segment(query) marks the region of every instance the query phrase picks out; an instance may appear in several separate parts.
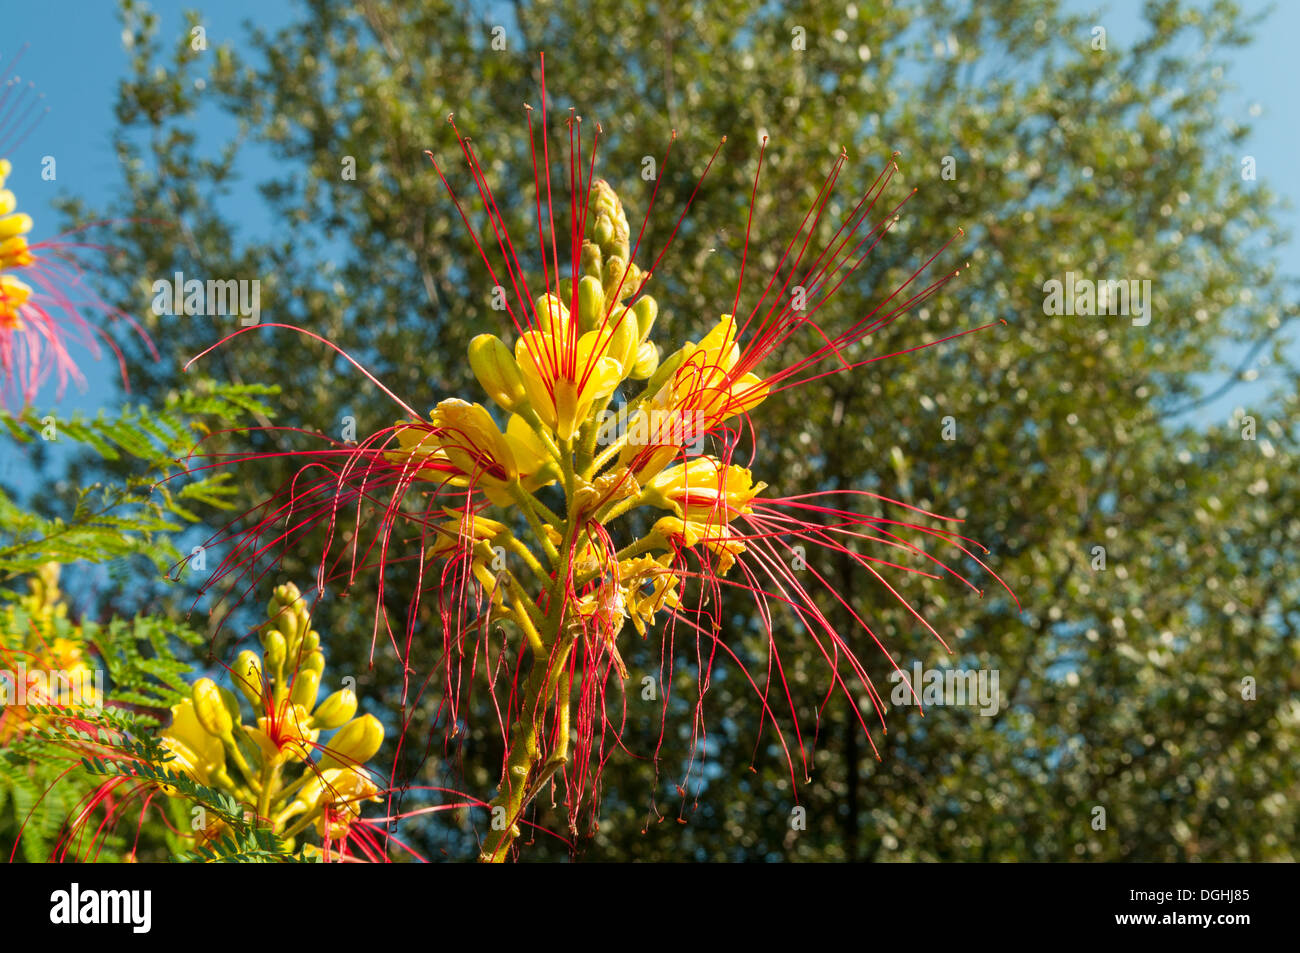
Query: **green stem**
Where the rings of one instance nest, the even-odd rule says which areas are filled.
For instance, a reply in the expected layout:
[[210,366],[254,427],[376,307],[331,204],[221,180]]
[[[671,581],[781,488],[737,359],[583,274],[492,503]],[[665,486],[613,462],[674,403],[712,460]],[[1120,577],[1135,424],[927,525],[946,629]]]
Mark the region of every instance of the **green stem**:
[[[533,667],[524,686],[519,717],[511,729],[505,767],[497,796],[488,804],[491,826],[480,853],[480,862],[503,862],[520,831],[517,821],[541,784],[529,782],[540,756],[541,729],[549,699],[554,695],[576,635],[565,632],[564,626],[567,601],[565,594],[578,526],[571,513],[563,530],[564,546],[551,558],[555,571],[540,647],[532,644]],[[562,461],[568,503],[571,508],[576,484],[572,455],[572,441],[565,441],[562,448],[567,456]],[[541,771],[547,778],[567,760],[567,729],[551,757]]]

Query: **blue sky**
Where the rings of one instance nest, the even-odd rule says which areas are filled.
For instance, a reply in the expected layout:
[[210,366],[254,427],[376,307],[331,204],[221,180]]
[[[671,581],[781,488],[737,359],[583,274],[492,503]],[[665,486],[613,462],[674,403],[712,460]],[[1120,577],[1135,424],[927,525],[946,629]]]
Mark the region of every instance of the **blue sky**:
[[[119,183],[116,162],[110,147],[116,86],[128,66],[114,3],[104,0],[69,5],[17,3],[4,2],[5,37],[0,42],[0,59],[6,64],[28,43],[17,72],[44,94],[49,111],[36,133],[11,156],[16,168],[10,182],[23,208],[37,220],[36,238],[48,237],[59,219],[49,205],[57,196],[75,194],[96,200]],[[1300,149],[1300,129],[1293,103],[1297,87],[1294,42],[1300,35],[1300,3],[1280,2],[1253,46],[1232,56],[1228,80],[1236,88],[1224,105],[1225,117],[1255,126],[1244,150],[1256,158],[1259,178],[1291,203],[1278,215],[1293,234],[1300,234],[1300,181],[1291,171]],[[248,18],[269,29],[288,21],[298,11],[298,4],[226,0],[201,5],[210,44],[241,35],[240,24]],[[82,362],[90,384],[84,394],[71,389],[57,406],[63,413],[119,403],[111,362]],[[1081,12],[1099,10],[1111,44],[1121,47],[1131,41],[1141,25],[1136,2],[1107,6],[1070,0],[1066,8]],[[1263,401],[1270,385],[1266,369],[1259,382],[1238,387],[1229,395],[1196,413],[1207,425],[1224,422],[1234,407]],[[184,8],[197,5],[194,1],[160,0],[152,5],[161,18],[164,32],[181,28]],[[243,221],[262,221],[265,215],[255,195],[235,199],[229,210]],[[1280,254],[1283,274],[1300,275],[1300,243],[1294,240]],[[39,166],[43,155],[57,157],[57,181],[42,181]],[[36,402],[42,408],[56,405],[52,386]],[[256,179],[266,159],[253,158],[247,170]],[[1244,2],[1246,11],[1264,11],[1267,5],[1256,0]],[[1300,342],[1293,342],[1291,352],[1300,359]],[[1225,361],[1237,355],[1225,349]]]

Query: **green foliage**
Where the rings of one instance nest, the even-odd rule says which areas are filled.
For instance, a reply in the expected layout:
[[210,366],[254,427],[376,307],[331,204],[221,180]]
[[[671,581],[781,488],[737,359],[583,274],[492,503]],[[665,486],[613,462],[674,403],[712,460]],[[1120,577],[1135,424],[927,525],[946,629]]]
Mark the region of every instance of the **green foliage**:
[[[192,390],[168,394],[158,407],[128,407],[113,416],[101,411],[93,420],[79,415],[62,421],[28,408],[16,414],[0,411],[0,422],[17,444],[34,444],[44,438],[70,442],[88,450],[102,463],[129,462],[129,477],[104,483],[82,482],[61,515],[35,513],[0,489],[0,576],[29,572],[48,562],[103,562],[139,554],[149,558],[161,573],[181,558],[170,536],[201,517],[192,507],[231,508],[236,492],[226,473],[214,472],[172,484],[200,437],[215,428],[230,427],[270,412],[262,398],[276,392],[271,386],[206,383]],[[47,509],[54,509],[49,500],[41,500]]]
[[[190,667],[183,659],[187,649],[200,643],[203,638],[187,626],[155,617],[115,618],[105,624],[71,622],[52,585],[43,599],[35,596],[0,607],[0,658],[5,669],[55,667],[43,656],[59,643],[77,648],[86,672],[103,671],[103,693],[95,705],[58,706],[28,703],[21,708],[6,708],[0,721],[0,851],[9,852],[16,842],[25,860],[38,863],[54,856],[56,839],[73,855],[111,859],[132,848],[134,838],[110,825],[100,836],[90,837],[84,833],[85,818],[79,818],[97,784],[92,772],[86,770],[85,751],[122,753],[138,757],[142,751],[128,739],[146,736],[160,725],[158,715],[190,693],[184,678]],[[142,838],[146,847],[161,838],[156,830]]]
[[248,817],[244,807],[230,794],[197,783],[186,775],[171,770],[167,765],[172,756],[161,744],[146,735],[136,735],[113,745],[114,757],[110,759],[89,756],[82,759],[82,766],[89,775],[110,778],[142,779],[166,786],[168,794],[167,809],[174,819],[186,826],[196,807],[204,812],[207,824],[212,824],[214,819],[225,827],[223,833],[191,849],[184,846],[193,844],[169,834],[169,844],[176,862],[305,862],[301,846],[295,851],[270,830],[258,827],[255,819]]

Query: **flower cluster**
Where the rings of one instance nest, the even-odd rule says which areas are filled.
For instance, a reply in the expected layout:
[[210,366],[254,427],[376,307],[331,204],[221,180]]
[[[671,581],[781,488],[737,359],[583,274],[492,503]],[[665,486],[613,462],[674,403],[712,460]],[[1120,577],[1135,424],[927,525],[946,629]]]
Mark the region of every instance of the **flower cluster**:
[[29,581],[29,592],[0,612],[0,678],[0,748],[9,745],[17,735],[51,723],[48,717],[31,712],[32,706],[56,708],[70,717],[103,705],[102,686],[90,665],[88,651],[81,626],[69,621],[67,604],[59,587],[60,566],[53,562],[41,566]]
[[[356,715],[358,701],[351,688],[343,688],[318,701],[325,659],[304,600],[293,584],[278,586],[270,604],[270,621],[260,632],[262,653],[249,649],[240,653],[231,671],[233,683],[254,711],[254,719],[246,724],[239,697],[207,677],[194,682],[191,696],[173,707],[171,723],[160,738],[173,759],[164,765],[203,785],[229,794],[278,834],[290,840],[311,825],[327,844],[346,840],[365,800],[378,800],[379,788],[363,766],[380,748],[385,734],[382,724],[373,715]],[[224,828],[217,822],[201,832],[205,840],[221,835]],[[335,732],[327,745],[319,742],[322,732]]]
[[[812,242],[846,156],[841,155],[751,310],[740,309],[749,229],[736,296],[700,336],[664,353],[651,336],[667,322],[647,287],[668,245],[646,269],[635,263],[646,223],[635,236],[615,189],[593,175],[570,118],[568,249],[562,254],[552,204],[544,81],[541,144],[535,141],[528,108],[542,286],[535,295],[470,141],[455,131],[500,255],[485,248],[437,161],[430,155],[472,237],[514,327],[513,337],[482,333],[468,344],[468,365],[488,399],[483,404],[449,396],[421,416],[337,345],[309,331],[292,327],[350,361],[402,409],[403,419],[360,440],[317,451],[284,488],[207,542],[227,553],[203,589],[230,579],[258,579],[267,560],[325,530],[316,588],[354,585],[363,572],[377,568],[375,638],[385,629],[402,663],[415,671],[425,593],[436,593],[442,643],[434,671],[444,694],[437,711],[451,742],[460,735],[475,674],[483,671],[503,735],[504,761],[479,859],[503,861],[519,837],[531,802],[550,783],[563,788],[570,835],[604,762],[610,677],[629,678],[624,628],[660,639],[661,712],[666,718],[678,645],[694,646],[695,738],[702,736],[702,701],[715,659],[726,656],[753,686],[794,774],[796,750],[807,775],[810,760],[773,628],[774,608],[789,611],[845,696],[852,680],[884,711],[847,628],[828,617],[841,607],[876,645],[876,632],[805,558],[813,547],[836,554],[906,603],[880,570],[951,576],[978,592],[974,584],[907,537],[910,532],[944,544],[980,566],[975,543],[950,530],[828,504],[831,498],[894,504],[935,520],[953,520],[857,489],[776,498],[734,457],[746,443],[761,449],[749,414],[775,392],[880,360],[857,349],[864,339],[934,294],[957,270],[909,292],[938,252],[872,310],[830,333],[813,318],[897,221],[896,209],[877,226],[863,228],[896,167],[891,161],[826,243]],[[750,626],[724,626],[722,586],[743,590],[757,607]],[[402,633],[385,605],[390,567],[401,566],[410,599]],[[748,671],[755,658],[739,641],[745,634],[766,635],[766,673]],[[794,737],[788,740],[774,710],[789,705]],[[862,551],[873,544],[888,550],[882,557]]]
[[70,380],[84,386],[84,379],[69,345],[80,346],[97,359],[102,342],[116,355],[124,386],[127,382],[124,353],[110,335],[87,319],[97,312],[129,325],[155,360],[158,354],[147,334],[129,315],[106,304],[84,281],[80,260],[86,252],[101,252],[105,249],[60,237],[33,244],[28,240],[34,224],[30,215],[19,211],[15,192],[5,187],[13,168],[9,160],[0,157],[0,398],[29,403],[52,376],[56,381],[60,395]]
[[[677,550],[699,546],[715,558],[717,574],[725,574],[746,546],[730,525],[736,516],[752,513],[751,502],[764,487],[745,468],[704,453],[688,457],[688,446],[721,423],[760,404],[768,390],[755,373],[738,371],[737,321],[727,314],[699,342],[689,342],[661,363],[658,347],[649,339],[660,309],[648,293],[629,301],[646,277],[629,259],[629,224],[617,195],[605,181],[595,181],[590,191],[587,238],[581,250],[582,274],[534,300],[535,326],[518,334],[512,348],[492,333],[479,335],[469,345],[468,362],[485,393],[506,417],[500,428],[487,407],[452,397],[439,403],[424,421],[400,421],[393,430],[397,448],[386,452],[389,461],[415,477],[466,491],[466,502],[430,528],[436,538],[427,555],[468,559],[468,570],[493,597],[495,614],[512,619],[542,642],[534,592],[500,563],[503,549],[517,554],[546,579],[561,570],[571,593],[575,618],[599,622],[611,640],[628,617],[643,635],[661,608],[676,608],[679,579],[670,568]],[[648,535],[621,551],[611,550],[605,525],[641,507],[654,507],[670,513],[657,521]],[[525,547],[506,522],[483,515],[484,503],[520,510],[538,532],[531,547]],[[600,426],[611,400],[639,380],[646,383],[624,408],[625,432],[614,436]],[[560,483],[568,512],[561,518],[540,499],[539,490]]]
[[9,160],[0,159],[0,329],[17,330],[22,328],[22,309],[31,297],[32,289],[12,272],[16,269],[31,265],[34,259],[26,237],[33,227],[31,216],[16,211],[17,203],[14,193],[4,186],[12,170]]

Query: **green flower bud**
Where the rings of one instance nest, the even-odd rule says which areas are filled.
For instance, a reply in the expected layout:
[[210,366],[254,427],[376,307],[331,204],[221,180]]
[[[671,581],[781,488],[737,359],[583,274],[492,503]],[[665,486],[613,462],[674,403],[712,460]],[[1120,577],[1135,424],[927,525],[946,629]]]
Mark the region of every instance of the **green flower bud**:
[[290,700],[294,705],[301,705],[309,711],[315,707],[318,695],[321,676],[320,672],[310,668],[303,668],[294,677]]
[[657,302],[653,297],[646,295],[639,298],[632,307],[636,316],[639,332],[639,340],[643,342],[647,339],[657,319],[659,311]]
[[313,629],[309,629],[303,637],[302,644],[302,651],[308,653],[318,650],[320,646],[320,639],[319,632]]
[[592,276],[584,276],[579,280],[578,293],[578,300],[580,329],[584,332],[594,330],[604,318],[606,303],[604,292],[600,280]]
[[662,362],[647,383],[645,392],[652,397],[668,382],[682,365],[686,356],[686,349],[682,348],[675,352]]
[[319,764],[319,769],[324,770],[333,767],[361,764],[370,759],[379,749],[383,742],[384,732],[383,726],[374,716],[367,714],[349,721],[335,734],[326,748],[326,752]]
[[254,650],[245,650],[238,655],[232,668],[232,678],[236,687],[256,710],[262,706],[263,677],[261,657]]
[[493,334],[480,334],[472,340],[468,348],[469,362],[472,370],[483,389],[492,400],[507,411],[514,412],[527,405],[527,397],[520,371],[514,356],[505,343]]
[[319,675],[323,672],[325,665],[325,659],[323,654],[318,650],[310,653],[305,656],[300,666],[300,671],[314,671]]
[[322,730],[331,730],[344,724],[355,715],[358,703],[355,693],[350,689],[341,689],[328,696],[316,709],[312,718],[313,727]]
[[589,241],[584,241],[581,252],[580,273],[584,276],[590,276],[600,280],[602,273],[602,264],[603,256],[599,246]]
[[276,615],[282,607],[291,605],[301,598],[301,593],[295,584],[291,582],[275,587],[270,615]]
[[607,256],[615,255],[626,260],[629,252],[630,227],[621,202],[615,190],[604,180],[597,180],[592,185],[590,192],[588,223],[590,233],[594,241]]
[[659,348],[653,342],[644,341],[637,350],[634,364],[629,375],[633,379],[641,380],[652,376],[659,366]]
[[210,679],[204,678],[196,681],[192,688],[192,697],[195,714],[202,728],[209,734],[223,738],[231,735],[235,721],[229,710],[218,686]]
[[603,278],[603,288],[607,302],[613,298],[621,303],[639,290],[645,276],[643,271],[634,263],[629,264],[624,258],[615,256],[607,258]]
[[285,660],[287,656],[287,646],[285,637],[278,629],[269,627],[263,630],[261,638],[264,649],[266,666],[272,678],[277,678],[282,673]]
[[568,324],[569,314],[567,307],[559,297],[553,294],[547,293],[537,297],[534,303],[541,331],[555,335],[563,335]]

